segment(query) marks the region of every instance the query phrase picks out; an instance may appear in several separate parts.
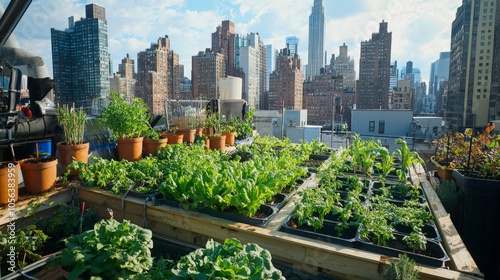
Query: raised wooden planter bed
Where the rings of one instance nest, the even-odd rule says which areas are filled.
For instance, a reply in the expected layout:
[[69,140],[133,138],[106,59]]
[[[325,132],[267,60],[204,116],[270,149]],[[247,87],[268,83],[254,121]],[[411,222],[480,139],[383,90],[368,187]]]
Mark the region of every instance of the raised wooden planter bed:
[[[294,210],[295,206],[294,201],[301,198],[295,194],[291,199],[276,215],[265,228],[240,222],[236,222],[195,211],[187,211],[180,207],[164,205],[155,206],[151,202],[132,197],[122,198],[104,190],[93,188],[79,187],[78,192],[79,201],[85,201],[87,206],[92,208],[101,218],[109,218],[108,208],[113,209],[114,218],[119,220],[126,219],[150,229],[155,233],[169,237],[198,246],[203,246],[208,238],[212,238],[220,242],[227,238],[234,237],[244,242],[253,242],[270,251],[275,260],[288,264],[297,269],[313,274],[328,275],[342,279],[382,279],[380,272],[388,261],[388,257],[383,255],[320,240],[316,240],[281,231],[282,225]],[[422,265],[418,267],[421,279],[483,279],[475,264],[426,178],[425,172],[418,168],[411,174],[415,181],[421,183],[436,219],[438,228],[443,240],[443,245],[451,260],[445,263],[448,269]]]

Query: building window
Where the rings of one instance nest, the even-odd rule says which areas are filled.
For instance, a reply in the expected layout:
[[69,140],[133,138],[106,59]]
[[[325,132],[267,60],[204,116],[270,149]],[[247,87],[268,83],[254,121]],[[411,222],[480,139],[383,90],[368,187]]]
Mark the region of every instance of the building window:
[[369,132],[374,132],[375,130],[375,121],[369,121]]
[[379,134],[384,134],[385,132],[385,121],[379,121]]

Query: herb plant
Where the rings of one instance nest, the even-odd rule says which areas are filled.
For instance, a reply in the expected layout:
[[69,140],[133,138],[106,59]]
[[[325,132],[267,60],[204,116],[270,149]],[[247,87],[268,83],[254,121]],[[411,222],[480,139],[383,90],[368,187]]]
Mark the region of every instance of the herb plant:
[[71,145],[83,144],[84,133],[86,118],[86,112],[82,109],[77,109],[73,107],[70,108],[66,107],[58,107],[58,114],[57,118],[59,125],[63,128],[63,132],[66,144]]
[[118,93],[114,92],[110,94],[110,104],[104,110],[102,116],[102,120],[105,125],[113,131],[111,136],[113,139],[126,138],[141,137],[144,133],[150,129],[148,107],[141,98],[135,98],[130,104],[120,97]]
[[406,254],[400,254],[398,259],[391,259],[389,265],[384,272],[384,279],[389,280],[416,280],[420,279],[418,270],[416,269],[416,265],[415,261],[410,259]]

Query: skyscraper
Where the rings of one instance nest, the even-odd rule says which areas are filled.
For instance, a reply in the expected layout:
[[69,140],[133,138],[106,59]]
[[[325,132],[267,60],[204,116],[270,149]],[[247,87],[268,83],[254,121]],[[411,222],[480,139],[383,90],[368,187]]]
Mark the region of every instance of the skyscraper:
[[286,37],[286,46],[289,50],[291,55],[298,55],[298,50],[299,38],[295,36],[288,36],[290,37]]
[[325,15],[325,9],[323,5],[323,0],[314,0],[314,4],[312,8],[312,11],[309,17],[309,32],[308,55],[307,78],[313,78],[315,76],[320,74],[320,70],[324,65],[324,50],[325,46],[324,44],[325,24],[326,20]]
[[359,80],[356,93],[356,98],[357,108],[362,109],[388,109],[388,100],[390,85],[391,57],[392,32],[388,32],[388,23],[383,21],[380,24],[378,33],[373,33],[372,38],[368,41],[361,42],[359,74]]
[[493,65],[494,65],[492,73],[492,81],[490,101],[489,115],[492,120],[500,120],[500,59],[500,51],[497,46],[500,46],[500,7],[496,6],[496,15],[494,39],[494,45],[496,48],[493,54]]
[[192,98],[213,99],[219,98],[219,78],[226,77],[226,60],[224,54],[216,52],[212,52],[209,48],[205,51],[200,51],[197,56],[192,56]]
[[348,47],[345,43],[339,47],[339,54],[334,60],[331,66],[332,72],[334,72],[334,75],[343,77],[343,85],[344,89],[346,89],[354,91],[355,87],[356,78],[356,74],[354,66],[354,60],[348,54]]
[[235,61],[235,44],[236,36],[235,31],[234,22],[228,20],[224,20],[221,25],[217,27],[215,32],[212,35],[212,51],[220,53],[224,55],[225,63],[225,76],[236,76]]
[[108,52],[107,25],[104,8],[95,4],[89,4],[85,6],[86,12],[86,17],[76,22],[73,16],[68,19],[69,25],[67,29],[62,31],[51,28],[52,55],[53,65],[54,85],[56,97],[55,102],[63,104],[69,104],[74,102],[77,107],[82,106],[89,109],[88,112],[97,114],[97,111],[92,112],[90,109],[95,101],[99,99],[108,98],[110,91],[110,56]]
[[269,77],[271,73],[275,70],[276,63],[276,59],[278,55],[278,51],[272,47],[274,46],[272,45],[266,45],[266,76],[267,74],[266,83],[266,91],[270,90],[269,89]]
[[287,109],[302,109],[303,87],[303,78],[301,62],[299,58],[296,58],[290,55],[289,51],[286,49],[281,50],[276,63],[276,69],[270,76],[269,105],[269,110],[281,110],[283,105]]
[[496,10],[498,6],[498,1],[464,0],[462,4],[457,10],[456,17],[452,24],[449,78],[449,86],[446,113],[446,118],[452,130],[462,130],[467,127],[484,127],[486,123],[496,116],[495,112],[489,113],[493,107],[491,96],[492,80],[496,78],[492,74],[498,67],[493,67],[494,52],[498,52],[498,46],[495,50],[494,38],[496,22]]
[[168,36],[158,38],[157,43],[152,43],[149,48],[144,51],[138,53],[138,63],[136,96],[142,98],[149,107],[152,114],[164,114],[164,101],[171,98],[178,98],[180,94],[180,83],[179,62],[178,55],[174,51],[170,49],[170,40]]
[[448,80],[449,74],[450,52],[441,52],[439,59],[431,64],[431,69],[429,83],[429,95],[435,95],[441,89],[443,81]]
[[135,88],[136,84],[135,75],[136,77],[135,70],[135,61],[129,57],[128,53],[125,58],[122,59],[122,63],[118,65],[119,72],[113,75],[110,79],[110,92],[117,92],[126,96],[123,97],[131,101],[135,96]]
[[266,48],[257,33],[251,33],[244,37],[237,37],[237,45],[238,51],[236,55],[236,63],[235,67],[240,69],[244,72],[243,99],[247,100],[249,106],[253,108],[260,109],[260,98],[264,95],[266,86]]
[[133,79],[135,75],[135,64],[134,60],[130,58],[129,54],[127,53],[125,58],[122,59],[122,63],[118,66],[119,71],[117,72],[123,77]]

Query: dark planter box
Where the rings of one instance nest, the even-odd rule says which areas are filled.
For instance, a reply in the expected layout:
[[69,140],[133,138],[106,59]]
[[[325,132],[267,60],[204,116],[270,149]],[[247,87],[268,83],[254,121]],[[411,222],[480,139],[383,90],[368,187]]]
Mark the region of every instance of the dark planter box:
[[500,180],[492,180],[469,177],[456,170],[453,170],[453,177],[458,187],[464,194],[463,208],[461,219],[460,234],[464,242],[477,264],[479,268],[486,276],[493,275],[492,279],[500,279],[500,256],[498,253],[500,250],[500,236],[498,223],[500,220]]
[[258,217],[248,217],[232,211],[229,209],[226,211],[219,211],[201,207],[196,210],[200,212],[211,215],[212,216],[221,218],[237,222],[240,222],[256,226],[262,227],[266,227],[268,224],[274,217],[278,212],[276,208],[266,205],[261,205],[261,206],[257,213]]
[[[438,231],[436,226],[435,226],[433,222],[432,224],[424,224],[424,225],[421,229],[427,240],[433,241],[439,243],[441,242],[441,238]],[[396,225],[395,228],[396,232],[403,235],[407,235],[411,234],[412,230],[410,227],[401,225]]]
[[359,231],[356,239],[360,249],[392,257],[397,257],[401,254],[405,254],[416,262],[422,264],[437,267],[445,267],[445,262],[449,260],[449,258],[441,244],[433,241],[427,240],[427,248],[425,252],[421,254],[406,249],[403,239],[404,235],[393,233],[396,239],[389,242],[388,246],[383,246],[372,243],[365,240],[359,237]]
[[331,222],[325,220],[322,228],[315,230],[311,227],[304,225],[297,227],[293,227],[291,224],[291,216],[282,224],[281,231],[301,236],[306,237],[311,239],[324,241],[330,243],[342,245],[348,247],[354,247],[354,242],[356,242],[356,237],[357,227],[350,227],[342,232],[342,236],[336,236],[337,232],[336,227],[339,223]]
[[309,159],[314,160],[324,161],[328,159],[329,159],[330,155],[331,154],[319,155],[317,154],[313,154],[309,156]]
[[279,210],[283,208],[289,200],[291,197],[291,195],[287,196],[283,194],[278,194],[274,196],[270,202],[266,202],[266,205],[277,208]]

